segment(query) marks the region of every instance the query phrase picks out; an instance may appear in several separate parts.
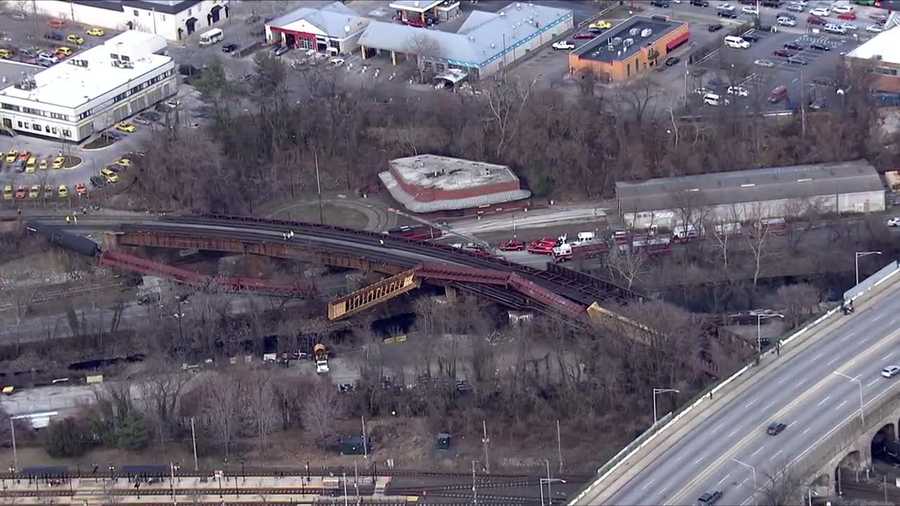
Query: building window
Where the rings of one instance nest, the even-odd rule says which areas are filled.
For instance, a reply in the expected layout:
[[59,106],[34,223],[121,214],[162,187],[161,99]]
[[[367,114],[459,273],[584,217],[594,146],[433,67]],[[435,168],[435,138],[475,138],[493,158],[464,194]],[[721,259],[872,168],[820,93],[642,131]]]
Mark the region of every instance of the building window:
[[41,129],[40,125],[36,123],[33,123],[32,126],[34,130],[40,131]]
[[62,129],[62,133],[64,137],[71,137],[71,131],[67,129]]
[[136,18],[137,16],[138,18],[139,14],[138,10],[134,9],[136,10],[133,10],[133,13]]
[[56,127],[52,127],[51,130],[51,131],[53,135],[57,135],[58,132]]
[[67,115],[56,113],[51,112],[50,115],[51,118],[60,120],[69,121],[69,117]]
[[92,114],[92,110],[86,110],[78,115],[77,117],[79,121],[84,119],[88,117]]
[[6,103],[2,103],[2,109],[16,111],[20,111],[20,107],[16,105]]
[[17,121],[17,124],[19,128],[27,128],[27,123],[24,127],[22,121]]
[[49,126],[47,125],[45,125],[45,131],[48,133],[50,133],[51,130]]

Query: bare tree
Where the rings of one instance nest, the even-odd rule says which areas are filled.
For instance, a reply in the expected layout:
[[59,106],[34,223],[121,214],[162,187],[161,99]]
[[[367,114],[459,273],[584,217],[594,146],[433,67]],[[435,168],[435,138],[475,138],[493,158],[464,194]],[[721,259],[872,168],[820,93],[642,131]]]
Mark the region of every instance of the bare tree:
[[309,422],[309,426],[316,438],[316,443],[322,447],[326,446],[330,437],[334,435],[335,420],[343,415],[343,401],[338,394],[335,387],[327,380],[321,379],[308,384],[309,394],[306,404],[306,411]]
[[489,124],[495,128],[497,143],[495,149],[495,156],[499,158],[503,156],[509,139],[514,137],[519,127],[522,116],[536,83],[537,78],[525,86],[515,80],[508,80],[497,82],[495,86],[491,86],[486,89],[486,93],[490,114]]

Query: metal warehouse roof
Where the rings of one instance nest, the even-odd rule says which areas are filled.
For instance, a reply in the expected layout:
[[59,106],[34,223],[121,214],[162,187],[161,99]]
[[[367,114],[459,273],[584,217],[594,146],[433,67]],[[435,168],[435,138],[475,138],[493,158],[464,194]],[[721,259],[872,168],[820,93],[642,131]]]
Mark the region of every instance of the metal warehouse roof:
[[473,11],[457,33],[407,26],[397,23],[372,21],[362,34],[359,43],[366,47],[440,58],[462,66],[476,67],[485,65],[520,46],[552,27],[572,19],[572,10],[515,2],[494,13]]
[[865,160],[767,168],[679,177],[652,179],[640,182],[616,182],[616,195],[621,211],[644,211],[682,208],[688,206],[709,206],[784,199],[793,199],[831,195],[878,191],[884,191],[884,186],[874,167]]
[[876,35],[876,36],[848,53],[847,57],[851,58],[870,59],[877,56],[883,61],[889,63],[900,64],[900,25]]
[[334,2],[318,9],[307,7],[303,7],[290,12],[271,21],[267,26],[291,31],[291,24],[304,20],[316,27],[328,36],[342,39],[363,29],[368,19],[359,16],[356,12],[340,2]]

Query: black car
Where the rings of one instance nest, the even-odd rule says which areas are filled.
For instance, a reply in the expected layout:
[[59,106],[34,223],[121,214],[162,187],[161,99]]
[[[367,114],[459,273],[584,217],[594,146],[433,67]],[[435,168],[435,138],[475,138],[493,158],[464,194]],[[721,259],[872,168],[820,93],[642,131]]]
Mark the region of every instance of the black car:
[[680,62],[680,58],[676,57],[670,57],[665,60],[665,66],[668,67],[674,66]]
[[690,4],[695,6],[702,7],[709,7],[710,5],[709,1],[707,0],[690,0]]
[[105,178],[101,176],[97,175],[90,177],[90,182],[94,187],[99,188],[106,186],[107,182]]
[[237,50],[239,46],[237,44],[232,43],[223,45],[222,50],[225,53],[231,53]]
[[830,51],[831,49],[827,44],[819,43],[820,42],[817,42],[810,44],[810,48],[815,50],[822,51]]
[[783,48],[790,50],[801,51],[805,48],[801,45],[796,42],[789,42],[784,44]]
[[742,37],[741,38],[750,42],[755,43],[759,41],[760,40],[758,34],[754,31],[749,31],[740,36]]
[[786,424],[778,422],[774,422],[768,426],[767,430],[767,434],[773,436],[777,435],[783,431],[787,426]]
[[809,62],[805,59],[797,56],[792,56],[787,58],[787,62],[790,64],[801,65],[808,65]]
[[711,32],[716,32],[723,28],[724,27],[720,24],[712,24],[708,26],[708,31]]
[[711,506],[717,503],[722,496],[723,495],[721,491],[713,491],[705,493],[698,498],[698,504],[705,506]]
[[665,0],[653,0],[650,2],[652,6],[663,8],[668,8],[671,6],[670,5],[669,1]]

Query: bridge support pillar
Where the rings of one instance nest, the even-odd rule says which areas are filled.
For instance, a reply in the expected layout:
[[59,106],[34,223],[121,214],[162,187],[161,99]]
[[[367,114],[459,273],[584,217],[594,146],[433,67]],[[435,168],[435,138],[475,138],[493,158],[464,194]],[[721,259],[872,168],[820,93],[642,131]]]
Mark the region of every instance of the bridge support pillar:
[[445,294],[446,298],[449,303],[456,303],[458,299],[458,291],[455,287],[449,286],[445,286]]

